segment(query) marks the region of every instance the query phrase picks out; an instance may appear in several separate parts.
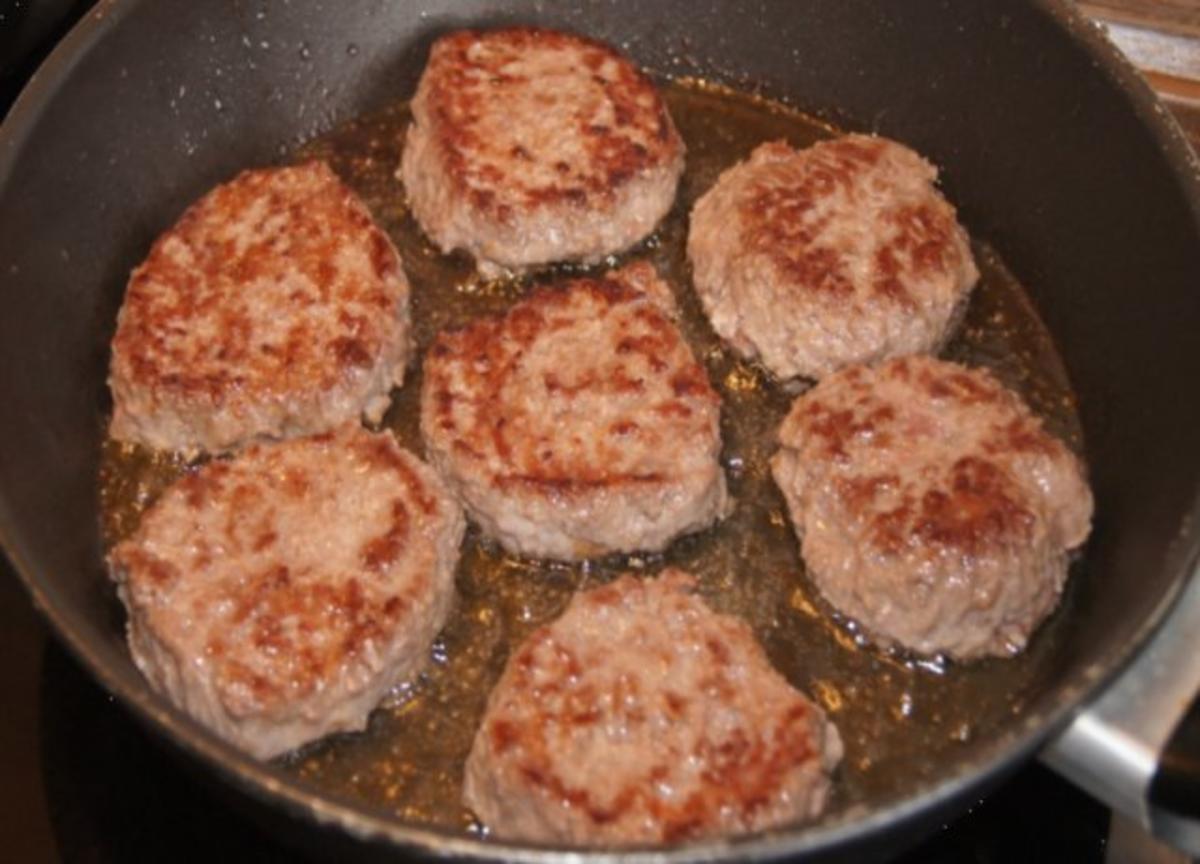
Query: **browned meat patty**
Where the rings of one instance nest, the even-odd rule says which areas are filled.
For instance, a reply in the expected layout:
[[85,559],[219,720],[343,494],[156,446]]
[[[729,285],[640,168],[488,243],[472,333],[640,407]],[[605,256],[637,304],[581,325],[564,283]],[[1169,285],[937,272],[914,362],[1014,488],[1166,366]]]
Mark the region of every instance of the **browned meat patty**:
[[520,28],[483,32],[462,30],[435,41],[412,103],[413,122],[408,131],[400,172],[414,215],[434,243],[444,251],[467,250],[485,275],[564,260],[593,262],[627,248],[648,235],[671,207],[684,162],[684,146],[655,87],[634,65],[607,45],[585,38],[542,29]]
[[736,618],[715,613],[693,594],[694,578],[674,569],[651,581],[626,576],[609,585],[576,595],[561,618],[535,632],[515,651],[493,693],[466,765],[464,801],[494,834],[506,839],[583,845],[654,843],[757,830],[816,817],[822,812],[842,747],[837,731],[821,711],[774,671],[748,625]]
[[409,287],[393,244],[372,222],[368,211],[323,162],[313,162],[295,167],[247,171],[201,198],[154,244],[147,259],[133,272],[118,319],[109,382],[115,400],[110,435],[160,449],[221,452],[262,437],[280,438],[324,431],[361,415],[377,421],[389,405],[389,390],[402,382],[409,351]]
[[128,614],[128,638],[135,662],[154,687],[217,734],[259,758],[271,757],[330,733],[364,728],[368,714],[391,687],[414,676],[426,662],[431,644],[450,611],[454,595],[454,572],[464,525],[461,510],[432,470],[398,445],[389,433],[371,434],[354,424],[319,436],[251,446],[232,460],[211,462],[172,485],[146,513],[135,535],[114,548],[108,562]]
[[719,399],[675,325],[672,293],[649,264],[639,263],[599,278],[587,278],[540,290],[499,318],[480,320],[462,329],[440,333],[426,356],[421,401],[421,427],[429,459],[455,490],[485,532],[516,553],[564,559],[664,548],[676,535],[704,528],[724,513],[727,501],[725,478],[720,466]]
[[935,350],[945,338],[978,277],[965,231],[957,224],[954,210],[935,189],[936,169],[908,148],[883,138],[851,134],[797,152],[782,142],[763,144],[745,161],[726,171],[693,208],[687,247],[694,274],[694,284],[714,329],[743,356],[758,359],[777,376],[819,378],[846,365]]
[[772,461],[773,476],[786,498],[811,578],[830,602],[884,644],[897,643],[916,652],[966,658],[1017,653],[1057,603],[1067,574],[1068,551],[1082,544],[1089,533],[1093,500],[1078,459],[1060,442],[1049,435],[1021,400],[987,373],[930,358],[908,356],[874,368],[852,367],[830,376],[795,402],[779,433],[780,449]]

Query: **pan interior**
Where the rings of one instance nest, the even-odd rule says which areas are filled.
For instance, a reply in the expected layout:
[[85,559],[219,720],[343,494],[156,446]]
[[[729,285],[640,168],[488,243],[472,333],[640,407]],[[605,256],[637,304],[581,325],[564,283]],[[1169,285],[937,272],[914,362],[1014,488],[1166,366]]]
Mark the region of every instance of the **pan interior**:
[[[736,359],[712,332],[691,289],[684,248],[690,207],[723,171],[764,141],[782,139],[800,147],[835,133],[829,125],[778,104],[693,80],[664,83],[668,105],[688,148],[688,163],[675,206],[659,230],[639,247],[604,266],[635,258],[651,260],[676,291],[686,337],[722,396],[723,461],[738,505],[733,515],[715,529],[675,542],[663,556],[624,557],[577,565],[545,564],[506,555],[471,530],[458,573],[459,605],[433,651],[433,661],[422,679],[395,692],[362,735],[338,735],[279,760],[279,767],[339,797],[357,800],[411,823],[474,832],[480,830],[460,804],[462,767],[490,690],[512,648],[534,628],[559,615],[574,591],[631,570],[653,573],[669,563],[699,575],[703,594],[713,606],[749,620],[777,668],[828,711],[846,742],[846,758],[837,779],[831,814],[893,802],[934,781],[1009,728],[1030,701],[1060,675],[1060,646],[1069,638],[1076,587],[1087,576],[1074,573],[1061,607],[1018,658],[961,665],[922,661],[874,649],[834,616],[806,577],[785,507],[767,471],[777,428],[799,388],[783,386],[760,367]],[[562,266],[521,280],[481,281],[466,257],[441,255],[427,242],[405,207],[402,187],[393,176],[410,113],[403,102],[339,127],[293,153],[291,159],[324,158],[361,195],[397,246],[412,284],[414,334],[420,356],[439,330],[506,309],[535,284],[580,271]],[[1025,396],[1053,432],[1080,451],[1082,434],[1063,364],[1025,291],[993,250],[978,238],[974,250],[982,275],[961,330],[942,356],[990,369]],[[104,447],[100,491],[107,544],[128,534],[165,484],[190,468],[176,459],[109,442]],[[419,370],[396,395],[385,422],[406,446],[419,453]]]

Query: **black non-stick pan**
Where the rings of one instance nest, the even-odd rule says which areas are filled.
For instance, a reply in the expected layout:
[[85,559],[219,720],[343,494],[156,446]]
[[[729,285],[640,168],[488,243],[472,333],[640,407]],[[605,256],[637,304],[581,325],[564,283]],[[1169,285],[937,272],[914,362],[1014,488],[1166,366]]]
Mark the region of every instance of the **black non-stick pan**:
[[[1072,601],[1054,648],[1009,721],[879,797],[808,827],[651,853],[679,859],[859,852],[890,847],[915,826],[931,825],[1052,741],[1055,765],[1098,786],[1121,780],[1121,754],[1100,752],[1121,728],[1160,730],[1138,751],[1154,761],[1196,685],[1186,652],[1160,639],[1149,670],[1114,683],[1185,592],[1200,544],[1196,512],[1200,482],[1200,401],[1191,396],[1200,374],[1200,188],[1197,165],[1178,131],[1133,72],[1095,30],[1063,3],[1004,0],[890,2],[862,0],[696,3],[389,2],[117,0],[102,3],[61,45],[25,91],[0,134],[0,540],[38,605],[63,640],[103,684],[190,761],[267,808],[305,818],[366,845],[445,855],[543,857],[553,854],[407,824],[386,811],[322,791],[274,765],[257,763],[222,743],[151,691],[129,660],[120,612],[103,569],[97,482],[105,416],[107,347],[126,277],[156,235],[194,198],[243,167],[280,161],[296,146],[342,121],[410,95],[433,37],[457,26],[522,22],[570,29],[611,41],[657,74],[697,76],[785,101],[846,128],[874,131],[905,141],[942,166],[942,183],[970,230],[993,246],[1027,289],[1055,340],[1076,394],[1096,503],[1095,531],[1075,574]],[[1198,786],[1186,768],[1161,774],[1156,790],[1182,820]],[[1112,793],[1148,818],[1142,787]],[[1162,682],[1175,684],[1174,705],[1160,699]],[[1129,701],[1151,720],[1130,721]],[[1194,587],[1179,615],[1198,606]]]

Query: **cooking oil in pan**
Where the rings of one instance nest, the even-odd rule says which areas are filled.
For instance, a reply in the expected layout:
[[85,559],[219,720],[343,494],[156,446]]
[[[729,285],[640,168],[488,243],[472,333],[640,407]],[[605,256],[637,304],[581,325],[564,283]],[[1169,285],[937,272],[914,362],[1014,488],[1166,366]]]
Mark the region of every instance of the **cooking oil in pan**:
[[[428,671],[373,714],[366,733],[334,736],[280,760],[282,768],[339,797],[357,799],[417,824],[475,830],[460,801],[462,767],[491,689],[513,647],[535,627],[558,616],[574,592],[632,569],[652,574],[669,563],[693,572],[711,606],[749,620],[780,672],[829,711],[847,747],[837,779],[833,810],[884,803],[936,778],[970,749],[1009,726],[1050,668],[1070,613],[1070,584],[1062,609],[1038,632],[1023,656],[959,666],[893,656],[867,646],[851,626],[836,619],[807,579],[783,503],[768,474],[775,432],[794,396],[757,366],[741,361],[722,348],[690,288],[685,255],[687,216],[693,203],[727,168],[763,141],[782,138],[802,147],[835,131],[807,116],[761,100],[694,82],[674,82],[663,90],[688,150],[687,167],[673,211],[654,235],[620,259],[651,260],[677,292],[685,335],[723,398],[723,460],[738,507],[720,526],[676,542],[664,555],[627,557],[584,564],[546,564],[510,557],[469,530],[457,576],[459,604],[436,645]],[[409,114],[403,103],[360,119],[306,145],[294,158],[324,158],[360,194],[397,245],[412,286],[413,331],[419,357],[440,329],[504,311],[534,283],[572,271],[559,267],[526,280],[481,281],[466,257],[441,255],[428,243],[407,211],[395,171]],[[968,364],[987,366],[1026,397],[1054,433],[1079,447],[1079,427],[1066,377],[1052,342],[1024,292],[992,251],[979,242],[974,250],[982,275],[960,332],[943,355]],[[110,442],[106,444],[100,486],[107,542],[126,536],[161,489],[188,467],[181,460]],[[417,368],[398,394],[385,422],[406,446],[419,453]]]

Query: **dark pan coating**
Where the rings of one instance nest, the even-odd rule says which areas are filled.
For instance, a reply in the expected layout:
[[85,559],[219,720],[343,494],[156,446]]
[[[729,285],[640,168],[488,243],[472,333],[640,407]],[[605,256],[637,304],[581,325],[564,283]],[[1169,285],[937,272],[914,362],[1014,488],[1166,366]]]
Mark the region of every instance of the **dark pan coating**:
[[409,287],[394,245],[372,221],[369,211],[322,161],[290,167],[247,171],[205,195],[156,241],[145,261],[132,273],[118,321],[109,382],[115,403],[110,435],[161,449],[220,452],[258,438],[318,433],[363,415],[376,422],[387,408],[391,388],[402,383],[409,350]]
[[627,248],[648,234],[670,208],[683,167],[684,146],[654,85],[631,62],[601,42],[544,29],[516,28],[488,31],[459,31],[436,41],[412,104],[413,122],[408,131],[400,172],[411,207],[422,227],[442,250],[466,249],[485,272],[570,260],[594,261]]

